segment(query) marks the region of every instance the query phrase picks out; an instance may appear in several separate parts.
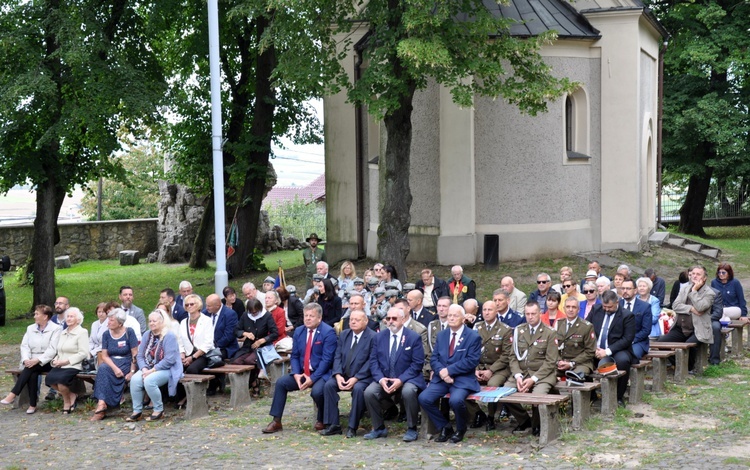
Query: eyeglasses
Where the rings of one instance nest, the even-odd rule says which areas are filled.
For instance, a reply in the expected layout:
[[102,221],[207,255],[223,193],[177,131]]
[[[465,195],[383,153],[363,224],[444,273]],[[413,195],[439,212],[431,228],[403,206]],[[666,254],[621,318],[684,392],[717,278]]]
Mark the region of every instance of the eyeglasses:
[[399,318],[395,316],[389,316],[384,318],[386,319],[384,320],[389,321],[395,321]]
[[197,304],[193,303],[185,303],[184,306],[187,307],[191,307]]
[[585,295],[586,294],[590,294],[595,293],[598,291],[594,290],[584,290]]
[[572,284],[567,284],[569,285],[564,285],[561,287],[568,289],[566,288],[571,288],[572,286]]
[[545,284],[551,282],[548,280],[536,280],[537,284]]

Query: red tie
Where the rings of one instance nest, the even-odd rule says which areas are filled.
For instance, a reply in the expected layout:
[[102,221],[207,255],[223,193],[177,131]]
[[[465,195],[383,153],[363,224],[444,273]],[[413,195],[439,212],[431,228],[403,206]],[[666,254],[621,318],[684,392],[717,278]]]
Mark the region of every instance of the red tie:
[[454,331],[452,334],[452,338],[449,345],[449,357],[452,357],[453,353],[454,355],[455,341],[456,334]]
[[308,337],[306,345],[304,360],[304,374],[310,377],[310,361],[314,329],[309,329]]

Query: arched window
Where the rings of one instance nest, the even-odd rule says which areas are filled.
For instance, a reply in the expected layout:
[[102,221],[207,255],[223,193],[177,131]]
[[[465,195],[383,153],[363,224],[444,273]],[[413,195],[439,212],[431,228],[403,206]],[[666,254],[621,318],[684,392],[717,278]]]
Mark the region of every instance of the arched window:
[[579,88],[572,93],[566,96],[564,107],[564,153],[566,162],[575,163],[587,163],[591,160],[589,149],[589,109],[588,98],[583,88]]

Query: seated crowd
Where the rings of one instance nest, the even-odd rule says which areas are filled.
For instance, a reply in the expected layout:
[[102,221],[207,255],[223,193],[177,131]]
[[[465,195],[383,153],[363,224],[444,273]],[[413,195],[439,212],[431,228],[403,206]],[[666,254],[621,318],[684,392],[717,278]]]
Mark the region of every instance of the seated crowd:
[[[502,277],[490,300],[477,300],[477,285],[458,265],[451,268],[451,280],[438,279],[429,268],[421,271],[418,283],[401,283],[393,266],[377,264],[358,278],[353,262],[343,262],[339,278],[334,278],[318,251],[304,296],[299,298],[294,286],[274,287],[276,279],[266,277],[261,292],[250,282],[242,286],[243,301],[230,286],[220,295],[197,296],[188,280],[180,283],[178,296],[170,287],[161,291],[158,306],[146,316],[133,302],[133,288],[122,286],[118,301],[98,304],[90,335],[82,325],[83,313],[62,296],[53,307],[38,305],[21,344],[21,371],[12,390],[0,403],[7,406],[27,387],[30,415],[36,411],[42,374],[46,374],[47,400],[61,394],[64,414],[74,412],[78,397],[72,386],[86,359],[95,362],[97,371],[93,396],[96,406],[91,420],[104,419],[108,408],[120,406],[128,383],[133,406],[128,421],[140,420],[145,409],[152,411],[145,419],[152,421],[164,418],[165,392],[179,409],[185,406],[186,391],[179,382],[183,374],[205,374],[209,355],[219,354],[228,363],[254,366],[248,385],[254,397],[260,396],[259,373],[268,357],[290,353],[290,373],[276,382],[266,433],[282,432],[282,419],[289,391],[310,389],[317,411],[315,429],[325,436],[344,434],[353,439],[367,410],[372,426],[363,439],[386,438],[386,421],[399,415],[408,425],[402,440],[409,442],[419,439],[418,420],[421,412],[437,442],[461,442],[469,426],[494,429],[499,406],[489,402],[485,409],[467,396],[480,391],[480,386],[516,388],[517,393],[549,394],[563,376],[584,380],[604,361],[613,362],[623,374],[618,378],[617,401],[623,407],[631,366],[648,353],[650,341],[709,343],[711,365],[720,362],[721,319],[748,319],[744,293],[729,264],[721,262],[710,284],[705,267],[693,266],[675,284],[672,299],[665,299],[665,283],[651,268],[636,280],[627,265],[619,266],[611,282],[593,260],[583,280],[577,282],[570,267],[561,267],[557,285],[546,272],[536,276],[537,289],[526,296],[509,276]],[[528,430],[538,436],[540,424],[535,406],[530,416],[520,405],[508,404],[501,413],[515,417],[514,433]],[[340,422],[339,392],[351,392],[351,409],[345,426]],[[445,394],[455,417],[455,428],[438,407]],[[224,382],[216,378],[209,383],[209,396],[223,390]],[[695,361],[691,350],[690,369]]]

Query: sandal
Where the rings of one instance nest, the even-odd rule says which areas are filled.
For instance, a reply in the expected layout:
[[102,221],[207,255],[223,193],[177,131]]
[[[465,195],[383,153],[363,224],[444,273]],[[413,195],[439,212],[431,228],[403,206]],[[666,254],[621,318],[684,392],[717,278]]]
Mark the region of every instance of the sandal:
[[106,416],[106,408],[100,410],[96,410],[93,415],[90,419],[90,421],[94,421],[103,420]]
[[163,419],[164,415],[164,411],[160,411],[160,412],[153,413],[153,414],[145,418],[146,421],[155,421]]
[[140,420],[142,416],[142,413],[140,412],[136,413],[133,413],[133,414],[124,420],[127,422],[136,422]]
[[250,386],[250,390],[252,398],[259,398],[260,396],[260,390],[259,383],[256,379]]

